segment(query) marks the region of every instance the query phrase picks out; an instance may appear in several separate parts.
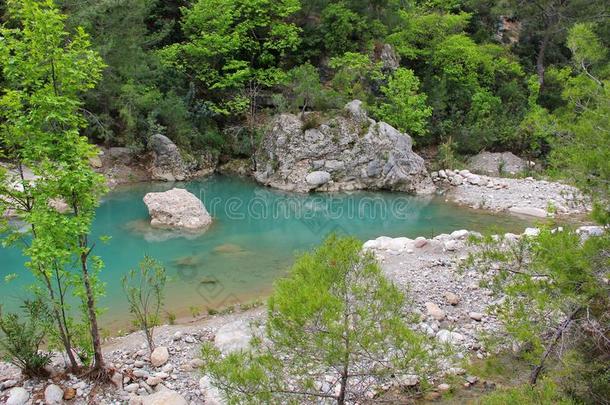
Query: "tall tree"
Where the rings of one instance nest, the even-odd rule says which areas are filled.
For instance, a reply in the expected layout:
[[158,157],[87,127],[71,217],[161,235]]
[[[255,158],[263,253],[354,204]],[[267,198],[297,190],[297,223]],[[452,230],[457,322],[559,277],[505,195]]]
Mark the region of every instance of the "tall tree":
[[362,243],[356,239],[331,236],[316,250],[299,258],[293,267],[290,276],[277,282],[268,306],[268,316],[265,338],[256,338],[253,351],[232,353],[219,360],[217,351],[208,345],[204,349],[204,356],[208,361],[206,368],[216,386],[221,389],[231,404],[254,403],[271,403],[276,404],[312,402],[334,403],[338,404],[367,402],[366,395],[375,387],[396,378],[399,383],[404,374],[419,374],[429,364],[432,343],[408,326],[410,315],[404,295],[386,279],[372,254],[362,252]]
[[[59,13],[52,0],[10,0],[7,4],[14,28],[3,27],[0,45],[0,63],[7,86],[0,100],[2,122],[0,134],[5,156],[15,167],[14,175],[10,176],[3,169],[0,195],[10,196],[3,201],[30,227],[31,242],[27,243],[24,252],[29,258],[28,267],[42,282],[52,304],[61,339],[73,366],[77,364],[73,356],[66,314],[66,283],[75,287],[74,294],[82,300],[93,350],[94,369],[100,371],[104,366],[97,316],[96,297],[102,290],[95,273],[103,266],[99,258],[92,256],[93,245],[89,243],[89,231],[101,193],[105,190],[103,177],[92,170],[88,159],[96,154],[96,150],[79,131],[87,124],[83,116],[81,96],[99,81],[103,64],[98,54],[92,50],[87,34],[79,27],[71,34],[65,30],[65,17]],[[18,230],[7,228],[9,242],[24,239]],[[26,176],[27,167],[32,169],[33,177]]]
[[223,0],[199,0],[189,9],[184,9],[182,27],[188,41],[165,48],[162,53],[166,63],[173,68],[187,75],[190,81],[196,83],[198,96],[206,99],[208,108],[217,115],[228,117],[236,117],[245,116],[249,130],[250,146],[254,147],[254,131],[257,108],[257,101],[262,92],[285,80],[284,59],[288,53],[295,50],[300,40],[298,27],[289,21],[290,17],[301,8],[298,0],[283,0],[279,1],[263,0],[257,1],[239,0],[235,1]]

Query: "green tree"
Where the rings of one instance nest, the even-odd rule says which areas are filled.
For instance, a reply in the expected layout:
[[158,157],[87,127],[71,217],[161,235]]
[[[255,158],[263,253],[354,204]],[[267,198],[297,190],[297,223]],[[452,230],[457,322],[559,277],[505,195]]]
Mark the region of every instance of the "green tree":
[[[317,249],[300,257],[293,267],[289,277],[278,281],[268,304],[268,316],[265,337],[254,339],[253,350],[231,353],[218,360],[219,353],[211,346],[205,346],[203,352],[206,363],[205,370],[211,377],[213,384],[220,388],[230,403],[298,403],[309,400],[325,400],[341,404],[361,401],[372,384],[380,384],[395,377],[399,379],[404,374],[418,374],[425,368],[431,348],[424,337],[408,327],[411,316],[402,293],[386,279],[372,254],[361,252],[361,242],[355,239],[331,236]],[[328,386],[319,384],[329,380]]]
[[297,47],[300,41],[299,28],[288,19],[301,8],[298,0],[287,0],[277,1],[263,0],[259,1],[199,0],[191,8],[183,10],[182,28],[187,38],[186,42],[172,45],[164,49],[161,54],[166,64],[174,69],[187,75],[195,83],[198,96],[206,99],[208,108],[215,114],[231,118],[245,116],[249,131],[251,148],[254,148],[257,101],[262,92],[282,82],[286,77],[284,66],[284,58]]
[[123,288],[127,297],[129,304],[130,311],[134,317],[134,324],[144,332],[151,354],[155,348],[153,333],[155,326],[159,325],[164,296],[164,290],[167,279],[165,268],[156,260],[146,255],[140,263],[138,270],[133,269],[126,275],[122,279]]
[[379,82],[383,78],[382,69],[382,63],[372,61],[370,56],[365,54],[351,52],[347,52],[341,56],[335,57],[331,59],[329,65],[335,72],[331,82],[332,86],[337,92],[348,100],[358,99],[364,102],[370,101],[371,97],[371,89],[374,83]]
[[[4,201],[21,220],[29,225],[30,242],[25,244],[24,253],[29,259],[27,266],[40,280],[50,302],[61,340],[73,367],[77,366],[73,353],[65,300],[68,286],[74,286],[74,294],[82,300],[93,351],[95,369],[99,371],[104,367],[97,317],[96,298],[103,291],[96,274],[103,266],[102,261],[93,255],[88,235],[100,196],[105,190],[103,177],[92,170],[88,159],[96,154],[96,150],[79,131],[87,124],[82,114],[80,96],[95,85],[100,78],[103,64],[98,54],[92,50],[88,37],[80,27],[71,36],[64,28],[65,17],[59,13],[51,0],[8,1],[11,23],[17,28],[2,27],[0,46],[0,63],[7,86],[0,101],[1,126],[0,133],[5,157],[16,169],[11,177],[4,169],[0,175],[0,195],[10,196]],[[7,243],[23,241],[25,236],[18,230],[7,227]],[[63,202],[69,215],[60,213],[56,206],[58,202]],[[32,169],[35,178],[25,176],[26,166]]]
[[377,113],[381,119],[396,127],[402,131],[418,136],[426,135],[427,129],[427,122],[432,113],[432,109],[426,105],[426,95],[418,93],[419,85],[419,80],[410,69],[400,68],[389,78],[387,85],[382,86],[381,90],[385,97],[383,101],[377,109]]

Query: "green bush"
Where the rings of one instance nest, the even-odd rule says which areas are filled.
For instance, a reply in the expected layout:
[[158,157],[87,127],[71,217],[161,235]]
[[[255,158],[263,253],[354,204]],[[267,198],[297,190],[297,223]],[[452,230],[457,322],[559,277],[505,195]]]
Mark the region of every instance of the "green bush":
[[22,307],[23,314],[10,313],[6,314],[0,313],[0,329],[3,333],[0,337],[0,349],[5,359],[21,369],[23,374],[29,377],[43,376],[46,374],[44,367],[50,363],[51,359],[51,354],[39,351],[46,334],[46,326],[48,325],[50,318],[49,310],[41,300],[36,300],[32,301],[25,301]]
[[478,399],[474,403],[478,405],[568,405],[576,403],[562,395],[556,384],[550,380],[546,379],[541,381],[537,386],[524,385],[511,388],[501,389]]

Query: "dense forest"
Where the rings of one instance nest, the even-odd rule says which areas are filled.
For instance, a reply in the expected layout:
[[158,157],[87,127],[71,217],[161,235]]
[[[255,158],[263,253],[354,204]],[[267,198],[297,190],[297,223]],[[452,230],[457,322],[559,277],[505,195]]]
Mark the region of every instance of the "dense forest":
[[[88,121],[87,133],[92,142],[143,149],[152,133],[164,133],[186,151],[206,150],[230,156],[250,156],[267,117],[278,112],[315,110],[327,113],[356,98],[365,102],[374,117],[385,121],[414,137],[418,146],[443,145],[446,153],[474,154],[482,150],[511,150],[530,157],[545,158],[577,110],[582,94],[590,91],[589,84],[578,78],[581,73],[603,82],[608,76],[608,4],[604,1],[522,0],[301,1],[207,1],[103,0],[91,2],[61,0],[57,2],[66,17],[70,31],[82,26],[106,65],[99,85],[87,95],[83,111]],[[581,54],[576,61],[572,56],[574,49]],[[9,24],[14,16],[3,14]]]
[[[34,281],[16,312],[0,312],[0,355],[22,372],[22,380],[0,380],[0,400],[29,394],[51,396],[49,374],[65,385],[84,380],[91,399],[114,383],[120,399],[145,401],[165,391],[151,386],[178,387],[186,373],[201,371],[206,376],[188,388],[189,400],[222,391],[223,403],[384,403],[447,399],[475,386],[475,404],[610,404],[610,25],[610,4],[605,0],[8,0],[0,3],[0,235],[2,247],[17,248],[26,261],[3,274],[7,286],[25,269]],[[350,236],[330,235],[319,247],[297,257],[287,276],[277,279],[265,309],[252,316],[258,329],[246,341],[246,347],[226,353],[211,334],[153,334],[162,323],[174,324],[177,315],[163,312],[166,285],[173,282],[161,260],[146,256],[135,270],[119,269],[134,331],[141,329],[147,342],[133,351],[105,351],[99,299],[104,295],[103,260],[95,246],[110,242],[108,236],[93,237],[93,223],[108,186],[102,166],[93,164],[107,146],[129,151],[117,157],[154,155],[153,138],[165,135],[179,159],[194,161],[211,155],[218,162],[254,157],[275,116],[290,112],[300,135],[350,113],[345,104],[359,99],[367,111],[352,140],[378,134],[366,122],[394,130],[395,148],[415,158],[432,193],[448,195],[450,186],[474,187],[476,195],[509,192],[525,205],[539,197],[547,206],[477,207],[495,217],[514,208],[534,209],[537,228],[489,235],[467,230],[427,237],[382,237],[364,242]],[[437,304],[425,301],[425,314],[410,299],[410,289],[388,276],[382,254],[400,261],[402,273],[424,271],[420,261],[456,277],[471,277],[480,283],[458,281],[461,293],[490,299],[485,314],[468,309],[477,299],[463,300],[450,291],[436,298],[446,310],[462,312],[460,322],[481,326],[489,315],[502,329],[490,329],[469,344],[467,357],[454,350],[464,338]],[[467,157],[483,151],[510,151],[524,158],[524,173],[487,176],[461,169]],[[213,220],[200,199],[185,189],[147,193],[143,200],[153,218],[148,196],[179,192],[168,212],[191,198],[197,215],[205,216],[201,237]],[[175,369],[167,359],[178,360],[182,345],[196,344],[198,355]],[[242,247],[223,242],[211,254],[244,254]],[[548,190],[568,201],[580,210],[560,210]],[[177,264],[199,270],[196,255],[178,259]],[[54,350],[64,356],[61,372],[52,374]],[[188,284],[213,287],[216,280],[192,278]],[[208,316],[234,314],[233,309],[208,308]],[[346,191],[315,188],[331,181],[329,172],[327,177],[304,191]],[[385,150],[384,168],[394,165],[394,156]],[[356,189],[410,192],[388,186]],[[149,217],[138,225],[150,232],[154,226]],[[301,181],[320,171],[306,166]],[[263,305],[259,302],[238,308],[245,313]],[[59,403],[69,391],[55,385]],[[230,328],[230,340],[248,333]],[[398,249],[381,248],[381,243],[402,244]],[[114,231],[134,233],[124,223]],[[491,382],[496,376],[506,383],[504,387]]]

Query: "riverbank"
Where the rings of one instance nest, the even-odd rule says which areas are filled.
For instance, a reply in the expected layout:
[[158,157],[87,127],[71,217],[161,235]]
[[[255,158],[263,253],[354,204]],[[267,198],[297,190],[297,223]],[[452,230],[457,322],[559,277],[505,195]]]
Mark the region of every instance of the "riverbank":
[[[49,385],[56,385],[66,394],[76,396],[70,403],[79,404],[89,403],[112,404],[124,403],[149,405],[161,395],[165,404],[208,404],[219,403],[217,393],[209,385],[199,369],[202,364],[199,355],[201,342],[211,341],[224,353],[246,347],[250,338],[252,321],[265,321],[265,309],[260,307],[241,312],[213,316],[194,322],[159,327],[154,334],[157,347],[165,348],[150,357],[141,332],[114,338],[105,345],[104,349],[108,365],[116,372],[112,386],[96,387],[71,375],[64,375],[60,357],[56,358],[50,380],[20,380],[16,369],[3,363],[0,367],[0,400],[7,400],[10,394],[21,392],[13,387],[22,387],[30,398],[43,398]],[[452,346],[455,354],[443,361],[440,372],[431,378],[435,388],[430,392],[437,393],[447,389],[445,381],[459,381],[466,386],[480,384],[476,376],[466,375],[462,368],[464,359],[474,358],[483,359],[490,356],[481,335],[498,330],[500,321],[488,313],[488,308],[502,297],[493,297],[490,290],[483,286],[481,273],[460,270],[460,264],[475,248],[467,243],[469,236],[477,236],[476,232],[459,230],[448,234],[437,235],[433,238],[418,237],[414,239],[381,237],[364,243],[363,247],[375,254],[386,276],[405,292],[421,315],[419,323],[412,325],[433,338]],[[596,234],[603,231],[598,227],[583,227],[578,231],[584,234]],[[522,235],[535,235],[538,229],[528,227]],[[507,233],[507,238],[523,237]]]

